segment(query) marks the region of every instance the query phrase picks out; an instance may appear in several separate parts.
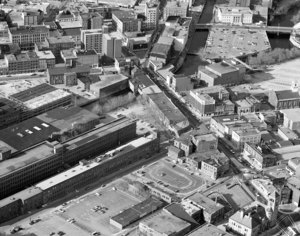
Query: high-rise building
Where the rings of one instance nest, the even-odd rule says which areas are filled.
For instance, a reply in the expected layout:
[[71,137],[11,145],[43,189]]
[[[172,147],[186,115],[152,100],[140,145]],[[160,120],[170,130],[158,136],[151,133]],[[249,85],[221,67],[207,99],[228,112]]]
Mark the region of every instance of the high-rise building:
[[133,12],[129,11],[122,11],[118,10],[120,11],[114,11],[112,14],[112,19],[117,30],[118,31],[122,33],[129,32],[137,32],[141,30],[141,20],[137,19],[137,15]]
[[97,53],[102,53],[102,40],[103,34],[102,29],[93,29],[89,30],[82,30],[81,33],[81,41],[83,42],[85,51],[86,50],[96,50]]
[[117,58],[121,57],[122,39],[116,36],[112,36],[112,35],[107,33],[103,35],[102,53],[111,58]]
[[143,23],[143,28],[146,29],[153,29],[157,26],[158,20],[158,13],[159,15],[158,9],[158,5],[146,3],[145,6],[145,15],[146,19]]
[[98,13],[95,13],[91,16],[90,21],[90,29],[101,29],[103,24],[103,19],[104,19],[102,15]]

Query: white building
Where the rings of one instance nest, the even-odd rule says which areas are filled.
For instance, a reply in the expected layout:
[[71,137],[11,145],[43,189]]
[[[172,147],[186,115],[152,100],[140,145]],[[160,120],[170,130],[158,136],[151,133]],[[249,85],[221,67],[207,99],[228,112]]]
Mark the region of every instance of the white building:
[[145,3],[145,15],[146,19],[143,23],[143,28],[150,29],[155,29],[158,23],[159,12],[158,9],[158,5]]
[[168,0],[167,4],[164,9],[163,18],[165,20],[170,16],[176,16],[185,17],[187,16],[189,4],[185,2],[177,2],[173,1],[169,2]]
[[217,16],[220,22],[225,23],[233,24],[238,25],[246,24],[250,24],[252,23],[253,13],[250,9],[249,7],[237,7],[233,8],[225,7],[219,7],[217,10]]
[[256,144],[260,142],[261,140],[261,135],[260,131],[255,128],[248,128],[250,129],[233,130],[232,133],[232,141],[239,147],[243,147],[244,143],[247,143],[245,142]]

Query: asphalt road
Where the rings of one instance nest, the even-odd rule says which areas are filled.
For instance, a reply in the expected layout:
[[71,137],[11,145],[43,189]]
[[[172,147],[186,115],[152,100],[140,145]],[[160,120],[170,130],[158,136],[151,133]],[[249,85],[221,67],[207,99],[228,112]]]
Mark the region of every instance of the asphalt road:
[[200,124],[200,122],[192,112],[187,108],[186,104],[185,104],[182,102],[173,94],[169,90],[163,82],[158,80],[158,76],[153,72],[146,68],[143,68],[144,71],[151,79],[167,96],[175,105],[186,117],[190,123],[190,124],[193,128],[197,128]]

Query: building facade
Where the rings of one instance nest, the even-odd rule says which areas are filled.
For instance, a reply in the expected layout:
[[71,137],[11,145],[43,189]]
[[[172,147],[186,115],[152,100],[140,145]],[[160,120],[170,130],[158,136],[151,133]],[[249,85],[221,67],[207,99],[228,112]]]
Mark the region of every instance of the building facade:
[[96,50],[97,53],[102,53],[102,39],[103,35],[102,33],[102,29],[96,29],[92,30],[82,30],[81,33],[81,40],[84,45],[84,49],[87,50]]

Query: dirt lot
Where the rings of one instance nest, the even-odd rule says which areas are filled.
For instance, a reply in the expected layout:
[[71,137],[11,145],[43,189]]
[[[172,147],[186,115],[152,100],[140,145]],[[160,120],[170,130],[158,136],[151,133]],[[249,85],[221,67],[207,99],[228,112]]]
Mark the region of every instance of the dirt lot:
[[164,160],[161,160],[157,162],[144,168],[143,171],[145,171],[145,177],[151,181],[156,182],[160,181],[164,182],[160,186],[175,192],[178,190],[178,193],[185,194],[190,192],[204,185],[205,180],[198,176],[192,175],[187,171],[177,166],[173,167],[172,168],[173,164],[168,162]]

